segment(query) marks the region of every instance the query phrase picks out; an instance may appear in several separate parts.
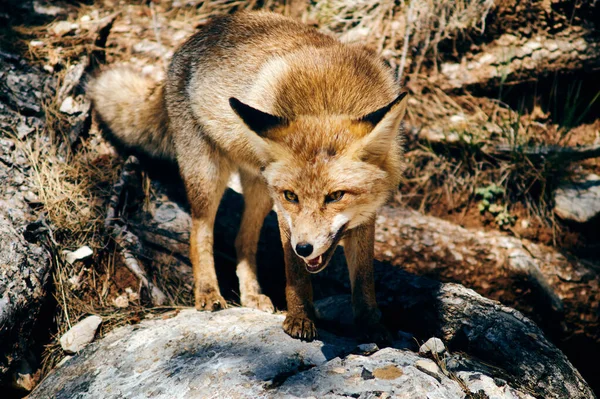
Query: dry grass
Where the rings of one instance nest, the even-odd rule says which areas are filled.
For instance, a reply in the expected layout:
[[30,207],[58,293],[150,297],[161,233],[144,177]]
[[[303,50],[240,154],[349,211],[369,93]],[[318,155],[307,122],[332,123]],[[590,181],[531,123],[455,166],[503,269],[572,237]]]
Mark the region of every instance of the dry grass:
[[[402,79],[403,72],[409,72],[415,75],[420,73],[423,62],[429,58],[435,65],[438,57],[438,45],[444,40],[454,38],[471,30],[481,31],[485,30],[485,18],[494,5],[494,0],[474,1],[463,0],[459,1],[429,1],[404,0],[400,2],[369,0],[354,1],[350,0],[326,0],[316,2],[308,11],[309,18],[316,21],[322,28],[337,33],[345,40],[370,44],[394,65],[399,68],[399,75]],[[409,48],[416,50],[409,53]]]
[[48,219],[54,227],[57,235],[61,238],[68,237],[71,247],[76,247],[86,243],[99,241],[97,235],[104,210],[104,198],[108,195],[110,184],[115,175],[116,169],[111,161],[102,164],[89,149],[77,152],[75,156],[65,159],[57,153],[57,148],[47,138],[38,136],[33,140],[22,143],[32,167],[32,182],[44,207]]

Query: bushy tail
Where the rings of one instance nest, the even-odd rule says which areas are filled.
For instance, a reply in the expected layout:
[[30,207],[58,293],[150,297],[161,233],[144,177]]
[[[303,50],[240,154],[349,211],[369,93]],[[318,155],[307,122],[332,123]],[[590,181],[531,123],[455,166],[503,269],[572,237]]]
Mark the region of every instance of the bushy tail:
[[108,128],[109,139],[121,150],[136,155],[148,156],[157,159],[175,161],[175,153],[173,142],[169,134],[168,125],[168,118],[164,96],[164,83],[157,84],[128,68],[115,68],[103,72],[96,78],[90,81],[87,88],[89,96],[100,119]]

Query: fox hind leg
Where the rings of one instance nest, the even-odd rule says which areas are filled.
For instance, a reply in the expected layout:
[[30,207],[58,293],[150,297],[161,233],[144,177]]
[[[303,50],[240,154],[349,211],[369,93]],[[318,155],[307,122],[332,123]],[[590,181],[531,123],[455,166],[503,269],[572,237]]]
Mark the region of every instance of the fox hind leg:
[[223,157],[208,143],[198,139],[193,151],[178,151],[178,158],[181,174],[184,180],[192,214],[192,227],[190,235],[190,259],[193,267],[195,304],[196,309],[213,311],[226,308],[227,304],[220,292],[215,269],[213,252],[214,234],[214,225],[217,209],[226,186],[232,168],[229,162]]
[[272,313],[274,309],[272,302],[267,296],[263,295],[257,278],[256,253],[261,230],[265,217],[272,208],[272,202],[266,184],[258,177],[241,170],[240,175],[245,205],[241,225],[235,244],[238,262],[236,271],[239,281],[241,302],[242,306],[249,307]]

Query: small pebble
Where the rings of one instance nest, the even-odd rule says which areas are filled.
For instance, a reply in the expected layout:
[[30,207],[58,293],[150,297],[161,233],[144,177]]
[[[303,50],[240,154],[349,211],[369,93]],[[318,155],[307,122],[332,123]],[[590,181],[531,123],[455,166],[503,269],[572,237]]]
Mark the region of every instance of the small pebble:
[[99,326],[103,319],[95,314],[84,319],[76,324],[60,338],[60,345],[65,352],[69,354],[74,354],[85,348],[93,339]]

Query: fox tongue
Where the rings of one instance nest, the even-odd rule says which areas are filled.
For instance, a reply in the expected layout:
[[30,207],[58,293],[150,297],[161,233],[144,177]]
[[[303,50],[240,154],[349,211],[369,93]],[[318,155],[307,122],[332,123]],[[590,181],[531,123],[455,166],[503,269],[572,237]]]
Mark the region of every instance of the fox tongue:
[[307,261],[307,263],[311,266],[315,266],[319,265],[322,261],[322,255],[321,255],[316,258]]

